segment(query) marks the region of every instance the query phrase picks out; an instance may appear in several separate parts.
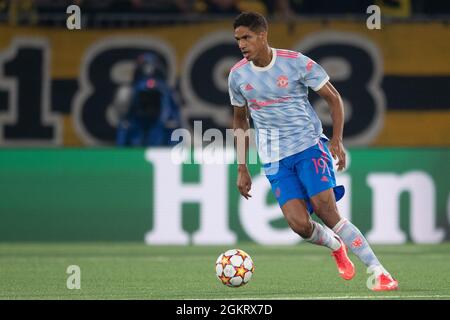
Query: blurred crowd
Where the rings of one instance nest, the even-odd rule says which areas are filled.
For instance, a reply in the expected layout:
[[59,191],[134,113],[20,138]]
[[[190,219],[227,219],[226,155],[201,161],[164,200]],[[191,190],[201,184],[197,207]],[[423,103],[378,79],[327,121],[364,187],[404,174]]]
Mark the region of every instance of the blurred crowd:
[[312,16],[317,15],[365,15],[367,7],[373,4],[379,5],[383,13],[395,17],[450,15],[450,1],[436,0],[100,0],[0,0],[0,13],[3,22],[11,24],[37,24],[48,23],[50,17],[58,15],[65,15],[66,8],[73,3],[80,6],[84,15],[91,21],[99,17],[105,17],[126,20],[127,16],[131,17],[141,15],[154,16],[158,22],[187,16],[196,17],[207,16],[207,17],[235,15],[243,11],[256,11],[270,17],[282,18],[290,18],[300,15]]

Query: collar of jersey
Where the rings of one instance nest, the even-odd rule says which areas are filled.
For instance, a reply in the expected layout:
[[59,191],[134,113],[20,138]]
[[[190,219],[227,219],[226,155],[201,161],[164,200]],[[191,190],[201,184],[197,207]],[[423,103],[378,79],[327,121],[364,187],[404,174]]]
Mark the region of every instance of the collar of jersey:
[[250,64],[253,69],[253,70],[261,72],[264,71],[266,71],[272,68],[272,67],[275,63],[277,54],[276,51],[276,49],[272,48],[271,47],[272,53],[272,57],[271,61],[267,66],[263,67],[259,67],[255,65],[254,65],[252,61],[250,61]]

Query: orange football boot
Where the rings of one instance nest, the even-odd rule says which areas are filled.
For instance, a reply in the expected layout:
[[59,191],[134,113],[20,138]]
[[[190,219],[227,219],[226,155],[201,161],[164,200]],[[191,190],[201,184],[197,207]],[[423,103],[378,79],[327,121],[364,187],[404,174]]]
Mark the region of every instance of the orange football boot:
[[398,281],[393,278],[392,277],[389,273],[381,273],[376,279],[376,283],[374,287],[370,290],[377,291],[388,291],[397,290],[398,288]]
[[348,250],[346,246],[340,238],[336,237],[336,239],[340,242],[341,246],[340,248],[332,252],[331,254],[334,258],[340,275],[343,279],[347,280],[351,280],[354,276],[355,274],[355,270],[354,265],[347,255]]

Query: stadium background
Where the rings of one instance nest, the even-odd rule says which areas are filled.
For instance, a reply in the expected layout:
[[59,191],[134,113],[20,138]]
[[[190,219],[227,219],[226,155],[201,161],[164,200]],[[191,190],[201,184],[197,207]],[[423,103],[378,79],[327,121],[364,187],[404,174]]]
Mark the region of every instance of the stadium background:
[[[152,245],[232,245],[250,242],[267,245],[296,244],[302,241],[289,230],[258,164],[249,166],[253,177],[252,201],[241,200],[235,187],[236,169],[234,164],[173,164],[169,148],[127,148],[115,146],[116,122],[110,111],[117,90],[130,84],[135,58],[141,52],[153,52],[162,58],[167,69],[169,82],[176,92],[185,128],[193,130],[193,121],[202,120],[203,132],[209,128],[230,129],[232,111],[228,103],[227,78],[230,67],[241,58],[232,34],[232,16],[168,14],[168,21],[152,20],[135,25],[132,13],[119,19],[106,15],[101,26],[96,26],[81,6],[83,24],[81,30],[66,30],[66,12],[53,14],[44,23],[14,20],[6,4],[0,31],[0,239],[5,244],[13,242],[137,242]],[[348,170],[338,175],[338,181],[346,186],[348,196],[339,205],[343,214],[355,222],[373,244],[436,244],[450,240],[449,128],[450,122],[450,28],[446,16],[413,15],[409,6],[415,1],[393,1],[399,5],[393,8],[378,0],[383,12],[382,30],[369,30],[366,26],[367,14],[347,15],[299,15],[286,22],[284,17],[271,16],[269,38],[271,46],[299,50],[323,65],[345,100],[347,116],[344,141],[349,151],[350,163]],[[330,132],[329,117],[317,95],[310,96],[322,118],[326,132]],[[267,12],[259,1],[237,1],[241,8]]]

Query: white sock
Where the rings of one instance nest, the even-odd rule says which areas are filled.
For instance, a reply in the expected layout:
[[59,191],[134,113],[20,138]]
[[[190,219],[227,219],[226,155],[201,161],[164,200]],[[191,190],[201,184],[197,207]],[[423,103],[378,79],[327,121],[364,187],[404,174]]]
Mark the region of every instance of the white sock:
[[389,272],[381,265],[372,265],[368,267],[367,273],[373,274],[377,277],[382,274],[390,275],[389,274]]
[[341,244],[340,243],[336,238],[335,236],[330,230],[326,229],[320,224],[312,220],[311,221],[314,229],[310,238],[304,239],[306,241],[315,244],[328,247],[329,248],[334,251],[340,248]]
[[358,228],[345,218],[343,218],[333,227],[333,231],[338,235],[346,245],[367,267],[372,266],[381,266],[381,264],[374,253],[369,244]]

